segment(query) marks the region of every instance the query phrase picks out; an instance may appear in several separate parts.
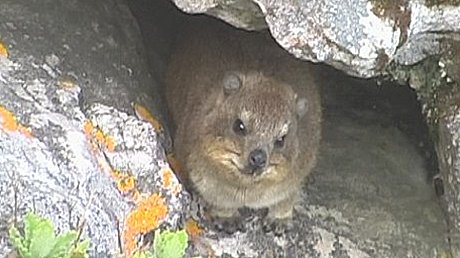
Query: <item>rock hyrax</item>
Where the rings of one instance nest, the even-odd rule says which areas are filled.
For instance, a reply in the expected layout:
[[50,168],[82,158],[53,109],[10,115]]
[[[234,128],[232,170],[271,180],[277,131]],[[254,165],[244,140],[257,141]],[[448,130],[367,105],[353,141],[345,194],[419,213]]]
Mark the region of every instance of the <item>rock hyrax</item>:
[[268,208],[268,217],[276,219],[291,217],[293,206],[299,195],[303,181],[310,172],[315,163],[320,139],[320,126],[321,114],[319,93],[311,72],[313,65],[307,62],[296,60],[278,46],[266,33],[256,32],[246,32],[220,25],[216,27],[203,26],[190,32],[181,40],[171,58],[166,78],[166,94],[170,111],[175,125],[174,146],[178,158],[183,164],[191,186],[208,202],[212,216],[228,218],[236,214],[238,208]]

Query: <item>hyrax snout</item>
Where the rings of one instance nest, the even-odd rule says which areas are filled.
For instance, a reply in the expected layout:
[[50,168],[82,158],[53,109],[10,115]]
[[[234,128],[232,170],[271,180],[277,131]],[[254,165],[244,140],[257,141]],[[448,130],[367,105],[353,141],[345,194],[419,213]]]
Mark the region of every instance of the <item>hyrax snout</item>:
[[320,129],[321,113],[319,93],[312,72],[314,68],[312,64],[297,60],[283,50],[266,34],[257,32],[249,33],[219,25],[199,28],[182,38],[171,58],[166,79],[166,94],[175,127],[174,137],[174,147],[179,159],[183,163],[191,185],[209,204],[212,214],[221,217],[229,217],[236,214],[238,208],[268,208],[270,218],[286,218],[291,216],[293,206],[299,195],[304,180],[310,173],[315,163],[320,139]]

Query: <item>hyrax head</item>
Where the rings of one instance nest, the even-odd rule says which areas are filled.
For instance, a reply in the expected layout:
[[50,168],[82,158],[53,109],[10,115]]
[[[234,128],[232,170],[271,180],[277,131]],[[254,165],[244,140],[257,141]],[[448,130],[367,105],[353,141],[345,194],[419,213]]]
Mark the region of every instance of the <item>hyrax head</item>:
[[209,114],[213,118],[204,122],[215,129],[211,157],[225,168],[214,173],[220,173],[229,180],[237,180],[238,184],[246,182],[251,183],[263,180],[280,181],[294,173],[291,164],[295,162],[298,155],[298,143],[297,130],[299,118],[306,113],[307,105],[306,99],[297,97],[290,85],[258,72],[246,73],[229,72],[224,75],[221,81],[222,90],[213,109]]

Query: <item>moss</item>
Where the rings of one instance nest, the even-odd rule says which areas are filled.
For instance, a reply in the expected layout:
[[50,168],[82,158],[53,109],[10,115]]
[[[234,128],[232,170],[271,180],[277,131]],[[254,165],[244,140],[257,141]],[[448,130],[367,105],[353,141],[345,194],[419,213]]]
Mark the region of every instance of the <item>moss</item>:
[[[263,29],[267,27],[265,20],[265,16],[258,5],[251,1],[245,0],[239,0],[235,1],[228,1],[211,9],[206,12],[212,16],[218,17],[226,22],[230,23],[234,26],[239,27],[239,25],[244,25],[245,28],[251,30],[259,30]],[[231,19],[226,19],[229,17],[235,17]],[[267,10],[269,13],[271,11]]]
[[393,21],[393,30],[399,29],[401,33],[399,41],[399,46],[403,44],[407,41],[408,33],[408,29],[410,25],[411,21],[411,11],[408,5],[408,1],[404,0],[371,0],[372,6],[373,6],[371,10],[376,16],[385,19],[389,19]]
[[76,78],[73,75],[67,74],[60,76],[57,82],[57,86],[63,89],[72,89],[78,86]]
[[373,6],[371,10],[376,16],[381,17],[389,17],[393,16],[393,13],[398,13],[401,8],[406,6],[406,1],[402,0],[371,0],[371,2]]
[[388,70],[393,78],[400,82],[410,84],[416,91],[419,99],[423,106],[423,111],[429,126],[431,136],[437,141],[436,137],[438,134],[437,130],[439,121],[453,110],[460,101],[460,93],[458,85],[459,78],[454,79],[460,69],[456,68],[456,63],[460,56],[460,47],[456,48],[451,47],[460,43],[448,42],[444,42],[442,46],[449,46],[439,55],[433,55],[414,65],[410,66],[399,66],[392,64]]
[[425,3],[425,4],[427,7],[440,6],[445,5],[456,6],[460,5],[460,0],[426,0]]

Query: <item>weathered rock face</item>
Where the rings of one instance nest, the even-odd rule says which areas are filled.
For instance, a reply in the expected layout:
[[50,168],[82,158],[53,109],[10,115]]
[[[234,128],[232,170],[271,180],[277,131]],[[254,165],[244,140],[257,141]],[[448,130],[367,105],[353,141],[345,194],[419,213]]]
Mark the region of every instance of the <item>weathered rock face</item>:
[[[9,49],[9,56],[0,51],[0,257],[10,250],[5,229],[27,210],[35,209],[38,213],[52,219],[60,230],[78,227],[84,219],[84,236],[92,239],[91,257],[109,257],[120,251],[119,238],[127,245],[136,235],[162,224],[174,227],[180,225],[189,197],[170,173],[164,151],[169,145],[161,129],[139,119],[151,120],[143,106],[161,118],[164,113],[157,88],[173,35],[169,29],[175,21],[166,15],[164,20],[154,19],[165,14],[161,9],[153,9],[144,29],[145,42],[150,51],[144,52],[136,26],[125,5],[118,0],[87,1],[83,0],[7,0],[0,3],[0,39]],[[343,106],[332,96],[326,113],[324,145],[320,163],[294,221],[297,230],[281,238],[255,231],[226,238],[219,234],[199,242],[206,251],[210,244],[214,251],[244,257],[284,256],[339,257],[444,257],[448,248],[444,232],[450,230],[454,255],[459,256],[460,209],[459,120],[457,86],[448,80],[445,73],[458,82],[459,64],[449,61],[460,53],[454,49],[439,63],[435,59],[395,76],[416,88],[425,106],[425,113],[440,136],[437,145],[445,188],[444,198],[450,224],[445,224],[430,187],[423,179],[429,173],[414,146],[384,114],[398,115],[402,112],[375,109],[371,100],[368,108]],[[384,4],[359,1],[262,1],[225,1],[228,6],[198,0],[186,2],[175,2],[188,12],[208,12],[240,27],[259,29],[268,26],[279,42],[299,57],[328,63],[365,78],[380,73],[390,61],[395,60],[400,64],[411,64],[442,49],[437,40],[445,36],[442,31],[458,31],[457,6],[439,6],[414,1],[395,5],[402,8],[393,9]],[[149,208],[152,223],[143,228],[130,227],[129,220],[139,207]],[[356,85],[354,81],[326,70],[325,79],[339,87]],[[133,7],[148,16],[151,12],[139,5]],[[147,55],[154,70],[152,74],[145,64]],[[364,87],[350,91],[362,92]]]
[[429,55],[440,51],[439,40],[443,38],[453,37],[452,33],[460,30],[460,9],[457,1],[352,0],[343,1],[339,0],[293,1],[271,0],[240,0],[236,1],[212,0],[172,0],[179,8],[189,13],[206,13],[220,18],[237,27],[249,29],[256,29],[264,27],[264,22],[280,45],[299,58],[319,62],[325,62],[350,74],[362,77],[371,77],[384,72],[386,65],[393,61],[398,64],[407,65],[416,63]]
[[460,257],[460,190],[460,140],[459,136],[460,128],[459,88],[460,76],[460,41],[447,41],[443,43],[444,52],[440,55],[434,56],[423,62],[406,70],[403,69],[395,76],[408,80],[412,87],[416,88],[419,94],[420,99],[424,106],[424,113],[430,126],[436,145],[440,175],[435,178],[434,182],[439,192],[443,197],[443,205],[447,215],[449,225],[448,230],[453,257]]
[[[171,172],[165,156],[162,128],[157,126],[147,110],[152,110],[156,115],[160,115],[161,99],[155,99],[157,83],[151,77],[143,52],[140,35],[134,19],[125,4],[117,0],[85,1],[54,0],[50,1],[8,0],[0,2],[0,214],[0,257],[4,257],[11,247],[8,243],[7,230],[13,221],[20,222],[24,213],[31,210],[52,220],[60,232],[70,228],[75,229],[83,225],[83,238],[91,240],[91,257],[109,257],[122,251],[128,252],[133,250],[137,236],[160,225],[179,226],[182,222],[182,215],[187,206],[187,195]],[[148,212],[138,213],[141,208],[148,208]],[[142,225],[143,218],[150,223]],[[151,122],[142,121],[136,115]]]

